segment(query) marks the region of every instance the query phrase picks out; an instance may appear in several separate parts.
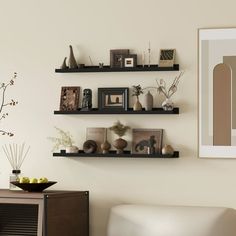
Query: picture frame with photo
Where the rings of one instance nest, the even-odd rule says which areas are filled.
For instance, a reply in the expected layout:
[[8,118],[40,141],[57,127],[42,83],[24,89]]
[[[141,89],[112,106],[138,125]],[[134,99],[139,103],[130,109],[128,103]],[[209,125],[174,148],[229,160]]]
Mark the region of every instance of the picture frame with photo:
[[161,49],[160,52],[159,67],[172,67],[174,66],[176,51],[176,49]]
[[124,68],[129,67],[136,67],[137,65],[137,54],[128,54],[130,55],[125,56],[127,55],[123,56],[123,66]]
[[[133,129],[132,132],[132,151],[131,149],[132,154],[161,154],[162,147],[163,133],[163,129]],[[150,150],[152,147],[154,151],[150,152]]]
[[123,57],[129,54],[129,49],[111,49],[110,52],[110,67],[113,68],[122,68],[123,66]]
[[129,98],[129,88],[127,87],[112,87],[108,88],[98,88],[98,109],[101,110],[128,110]]
[[71,86],[67,87],[62,87],[61,89],[60,106],[60,110],[63,111],[74,111],[79,109],[80,87],[76,86]]

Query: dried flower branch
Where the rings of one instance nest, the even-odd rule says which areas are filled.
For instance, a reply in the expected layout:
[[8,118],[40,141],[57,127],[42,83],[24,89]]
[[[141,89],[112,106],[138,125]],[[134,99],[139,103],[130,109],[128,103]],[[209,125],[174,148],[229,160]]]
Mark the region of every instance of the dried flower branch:
[[[16,101],[12,99],[11,100],[7,102],[5,101],[6,97],[6,92],[9,86],[13,86],[16,78],[17,78],[17,74],[15,71],[14,74],[11,80],[7,83],[1,83],[0,85],[0,89],[1,93],[0,95],[2,99],[1,98],[0,107],[0,121],[8,116],[8,113],[3,113],[4,108],[7,106],[14,106],[18,104],[18,101]],[[4,130],[0,130],[0,134],[4,135],[13,136],[14,134],[10,132],[8,132]]]
[[58,150],[61,147],[65,147],[63,148],[71,146],[75,143],[74,142],[72,135],[67,131],[67,132],[57,127],[54,128],[58,131],[60,137],[59,138],[53,137],[48,137],[48,139],[52,141],[54,143],[55,143],[53,148],[52,151]]
[[130,130],[130,127],[128,126],[126,126],[121,123],[119,122],[121,121],[116,121],[118,122],[115,122],[113,126],[109,128],[109,129],[119,136],[120,137],[124,136],[126,133],[129,128]]

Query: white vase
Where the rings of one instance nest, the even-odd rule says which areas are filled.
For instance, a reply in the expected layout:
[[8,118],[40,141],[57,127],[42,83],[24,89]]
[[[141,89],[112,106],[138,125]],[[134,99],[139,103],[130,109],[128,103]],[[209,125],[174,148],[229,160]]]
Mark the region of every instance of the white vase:
[[67,147],[66,148],[66,153],[78,153],[79,152],[79,148],[76,146],[69,146]]
[[166,111],[172,111],[174,108],[174,104],[170,98],[166,98],[164,102],[162,104],[162,108]]

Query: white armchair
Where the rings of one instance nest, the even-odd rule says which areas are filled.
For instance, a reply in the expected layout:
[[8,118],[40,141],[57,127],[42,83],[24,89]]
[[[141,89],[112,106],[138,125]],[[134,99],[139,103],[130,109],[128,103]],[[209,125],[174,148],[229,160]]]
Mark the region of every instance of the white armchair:
[[236,210],[230,208],[216,207],[202,207],[180,206],[163,206],[141,205],[121,205],[111,208],[107,231],[107,236],[236,236]]

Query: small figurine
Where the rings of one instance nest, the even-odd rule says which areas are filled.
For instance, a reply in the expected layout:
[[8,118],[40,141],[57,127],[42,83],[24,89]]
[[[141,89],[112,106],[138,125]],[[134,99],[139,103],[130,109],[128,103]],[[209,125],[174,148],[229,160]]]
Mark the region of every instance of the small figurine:
[[88,111],[92,109],[92,90],[90,89],[84,89],[83,92],[82,106],[81,111]]

